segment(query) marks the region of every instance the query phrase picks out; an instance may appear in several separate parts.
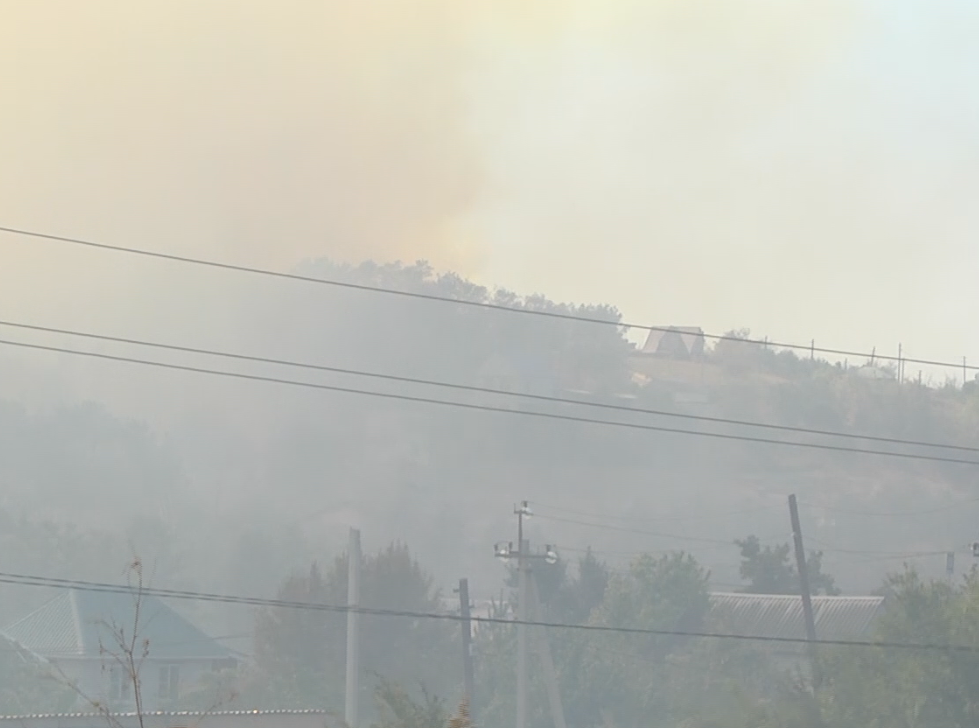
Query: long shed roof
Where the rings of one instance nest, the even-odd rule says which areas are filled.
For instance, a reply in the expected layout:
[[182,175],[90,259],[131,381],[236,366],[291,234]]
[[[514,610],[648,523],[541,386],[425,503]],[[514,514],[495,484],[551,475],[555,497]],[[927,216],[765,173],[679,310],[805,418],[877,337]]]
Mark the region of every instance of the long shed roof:
[[[805,639],[806,633],[802,601],[800,597],[792,595],[773,595],[738,593],[712,593],[708,621],[711,627],[742,636],[781,639]],[[883,608],[884,597],[868,596],[813,596],[812,601],[817,639],[838,640],[867,638]]]

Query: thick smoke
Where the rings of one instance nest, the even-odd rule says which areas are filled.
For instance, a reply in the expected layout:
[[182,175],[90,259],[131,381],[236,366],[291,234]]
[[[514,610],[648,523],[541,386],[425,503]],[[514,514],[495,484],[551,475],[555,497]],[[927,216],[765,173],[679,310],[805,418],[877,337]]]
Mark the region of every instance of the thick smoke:
[[[565,299],[611,301],[637,319],[693,322],[714,330],[746,325],[784,339],[833,338],[834,345],[892,345],[915,328],[917,349],[946,356],[924,326],[926,304],[945,310],[952,302],[915,284],[924,273],[953,283],[962,277],[945,263],[967,257],[976,219],[969,202],[971,168],[938,148],[957,134],[931,106],[909,108],[908,74],[881,85],[865,56],[895,57],[886,14],[866,3],[697,0],[475,2],[273,3],[180,0],[158,6],[37,1],[10,9],[0,30],[4,132],[0,137],[0,222],[284,269],[306,258],[427,260],[484,281]],[[62,323],[169,325],[183,332],[234,327],[237,284],[233,278],[0,236],[0,264],[13,275],[0,292],[0,304],[11,315]],[[936,45],[957,19],[938,12],[928,32]],[[910,134],[924,151],[907,152]]]
[[[3,32],[4,95],[12,112],[5,121],[0,178],[3,218],[13,224],[142,242],[175,250],[288,267],[303,257],[327,254],[344,259],[429,259],[440,266],[477,274],[488,253],[482,236],[457,224],[479,203],[494,145],[473,135],[484,115],[496,137],[506,139],[508,104],[487,114],[479,102],[495,98],[478,84],[480,71],[500,66],[496,59],[526,55],[529,81],[552,67],[540,58],[604,48],[689,89],[669,98],[677,134],[696,139],[719,121],[707,102],[725,105],[733,94],[747,114],[763,114],[772,88],[790,93],[803,61],[809,63],[839,38],[821,27],[840,13],[826,6],[816,16],[795,5],[763,1],[742,12],[719,0],[560,4],[542,0],[530,3],[378,2],[365,4],[243,1],[235,4],[183,0],[156,7],[42,2],[23,4],[8,13]],[[31,253],[27,272],[50,265],[54,280],[60,272],[52,257]],[[736,86],[757,71],[765,89]],[[3,254],[16,263],[23,252],[5,240]]]

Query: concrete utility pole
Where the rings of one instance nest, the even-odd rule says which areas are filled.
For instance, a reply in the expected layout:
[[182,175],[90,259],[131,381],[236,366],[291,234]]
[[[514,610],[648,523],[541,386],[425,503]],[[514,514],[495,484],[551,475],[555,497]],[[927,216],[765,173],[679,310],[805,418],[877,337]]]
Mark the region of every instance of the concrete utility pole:
[[[546,633],[542,627],[535,627],[536,642],[544,673],[545,682],[555,728],[567,728],[555,669]],[[541,605],[539,587],[536,579],[532,572],[529,577],[530,592],[533,603],[535,620],[543,621],[543,611]]]
[[518,565],[518,626],[517,705],[516,728],[526,728],[527,714],[527,645],[528,597],[526,563],[525,555],[529,546],[523,537],[523,518],[531,514],[527,500],[514,509],[518,519],[518,551],[517,555]]
[[361,567],[362,563],[360,534],[359,530],[351,528],[349,536],[348,557],[347,634],[346,668],[345,719],[348,728],[358,728],[359,718],[359,652],[360,648],[359,631],[360,616],[359,612],[360,602]]
[[458,591],[460,600],[460,609],[462,636],[464,678],[465,700],[470,710],[470,715],[473,715],[472,709],[474,690],[474,670],[472,648],[471,613],[468,584],[468,579],[460,579]]
[[529,553],[529,542],[523,538],[523,519],[532,515],[528,501],[522,501],[520,505],[513,507],[518,519],[518,547],[515,552],[512,541],[508,544],[495,544],[495,555],[505,562],[517,558],[518,574],[517,635],[518,639],[517,670],[517,695],[516,728],[527,728],[527,693],[528,685],[527,662],[527,639],[528,605],[529,596],[528,585],[527,560],[533,558],[542,558],[549,563],[556,563],[557,555],[552,546],[548,545],[544,554],[534,555]]
[[800,580],[800,591],[803,607],[806,631],[812,665],[814,685],[818,685],[819,679],[815,650],[816,634],[811,597],[811,592],[807,565],[796,497],[793,493],[788,498],[791,522],[793,533],[797,568]]

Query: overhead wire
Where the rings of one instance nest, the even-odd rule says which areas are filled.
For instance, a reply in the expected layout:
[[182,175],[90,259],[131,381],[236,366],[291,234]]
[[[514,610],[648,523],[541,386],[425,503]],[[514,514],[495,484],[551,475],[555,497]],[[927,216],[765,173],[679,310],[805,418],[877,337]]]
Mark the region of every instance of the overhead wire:
[[773,504],[732,511],[730,510],[716,511],[708,513],[699,512],[695,515],[666,515],[646,517],[632,517],[620,515],[619,516],[604,514],[597,515],[594,510],[586,511],[572,509],[548,504],[537,501],[530,501],[531,505],[542,507],[547,511],[554,511],[561,514],[625,522],[660,522],[664,521],[673,522],[686,522],[712,519],[717,518],[726,518],[731,516],[752,514],[771,510],[785,506]]
[[[673,327],[655,326],[529,308],[520,308],[483,301],[475,301],[419,292],[278,271],[220,261],[107,243],[7,226],[0,226],[0,232],[95,249],[223,270],[394,296],[528,315],[653,332],[669,333],[675,331]],[[813,353],[869,358],[876,360],[952,368],[962,371],[979,371],[979,366],[956,362],[893,356],[835,348],[817,347],[812,343],[807,345],[745,338],[735,336],[703,333],[703,338],[715,341],[727,341]]]
[[[976,447],[875,436],[670,412],[604,403],[505,391],[487,388],[384,374],[151,342],[4,321],[0,323],[8,326],[199,354],[368,377],[498,395],[515,396],[544,401],[658,416],[671,417],[832,437],[841,437],[917,447],[979,452]],[[66,237],[0,226],[2,232],[185,263],[372,292],[469,306],[650,331],[670,332],[673,328],[651,326],[527,308],[518,308],[485,302],[464,300],[422,293],[293,274]],[[0,341],[7,345],[44,349],[66,353],[210,374],[252,379],[366,395],[533,416],[692,435],[759,442],[975,465],[977,462],[923,455],[795,442],[651,426],[491,407],[323,385],[192,367],[8,341]],[[754,341],[740,337],[704,334],[705,338],[848,356],[867,356],[866,352],[858,352],[768,341]],[[878,359],[951,367],[976,371],[979,367],[956,363],[873,354]],[[917,515],[955,508],[958,504],[927,511],[886,514],[865,513],[862,515]],[[914,552],[894,555],[898,557],[928,555]],[[872,553],[834,549],[841,553]],[[824,506],[828,510],[847,511]]]
[[917,447],[979,453],[979,447],[862,434],[736,419],[676,412],[524,392],[515,392],[481,386],[405,376],[306,362],[231,352],[67,329],[4,320],[0,320],[0,326],[38,332],[70,336],[92,340],[116,343],[258,363],[384,380],[389,381],[516,398],[566,405],[580,406],[636,414],[756,428],[803,434],[843,438]]
[[832,568],[862,566],[872,564],[878,564],[886,562],[898,562],[909,563],[939,556],[945,556],[948,552],[907,552],[909,553],[891,555],[891,556],[882,555],[840,559],[829,558],[822,562],[823,567],[828,568]]
[[390,392],[386,392],[223,370],[130,357],[6,339],[0,339],[0,345],[30,349],[186,372],[307,388],[363,396],[480,411],[620,428],[710,438],[728,441],[749,442],[826,451],[850,453],[973,466],[979,466],[979,461],[926,454],[852,447],[820,443],[776,439],[729,433],[683,429],[641,423],[599,419],[568,414],[555,413],[440,399]]
[[[282,360],[149,342],[0,321],[2,325],[220,357],[462,390],[642,414],[786,431],[832,437],[842,437],[918,447],[979,452],[977,447],[891,438],[678,413],[541,395],[507,392],[501,390]],[[250,379],[364,395],[516,414],[693,435],[900,457],[975,465],[979,463],[965,460],[776,440],[648,426],[476,405],[324,385],[157,362],[8,341],[0,341],[5,344],[194,372]],[[428,294],[278,272],[212,261],[86,241],[0,226],[0,231],[193,264],[353,289],[483,308],[650,331],[669,332],[671,328],[642,325],[525,308],[517,308],[482,302],[461,300]],[[864,352],[745,339],[738,337],[704,334],[705,338],[848,356],[869,356]],[[898,361],[979,371],[979,367],[933,360],[875,355],[878,360]],[[888,558],[903,558],[944,554],[944,551],[896,553],[833,549],[837,553],[878,554]],[[918,515],[960,507],[953,505],[928,511],[913,511],[894,513],[876,513],[852,511],[825,506],[814,507],[869,516]],[[650,535],[730,545],[725,541],[644,532]],[[741,637],[733,635],[690,634],[690,636]],[[578,522],[583,525],[616,528],[602,524]],[[864,643],[871,647],[882,643]],[[512,625],[513,620],[500,620]]]
[[979,498],[971,498],[954,502],[944,506],[926,509],[901,511],[882,512],[851,509],[800,501],[800,505],[804,505],[811,508],[843,514],[867,517],[915,517],[948,511],[979,503]]
[[[853,549],[831,547],[826,542],[815,537],[810,536],[808,540],[816,544],[824,547],[824,552],[867,556],[901,557],[916,556],[929,556],[944,555],[949,553],[950,549],[921,551],[895,550]],[[950,550],[958,551],[966,548],[962,546],[957,546]]]
[[[585,521],[544,514],[534,514],[535,518],[606,530],[645,535],[652,537],[673,539],[682,541],[706,543],[727,547],[734,547],[737,543],[733,540],[728,540],[682,535],[648,530],[592,521]],[[885,557],[879,560],[927,557],[947,554],[949,550],[907,551],[881,551],[837,548],[815,537],[810,536],[808,540],[821,547],[821,552],[825,554],[836,554]]]
[[[200,601],[345,614],[353,612],[367,616],[439,620],[456,622],[463,621],[463,616],[449,612],[427,612],[275,599],[269,599],[193,591],[155,588],[0,572],[0,583],[25,586],[45,587],[104,593],[127,594],[137,599],[146,596],[183,600]],[[979,647],[971,645],[913,642],[825,639],[810,641],[804,638],[705,631],[660,629],[592,624],[574,624],[534,620],[523,620],[477,615],[472,615],[469,620],[478,623],[512,626],[521,625],[552,629],[564,629],[603,634],[619,634],[678,637],[793,644],[810,644],[881,649],[886,648],[925,651],[942,651],[979,653]]]
[[569,524],[623,532],[660,538],[667,538],[685,541],[722,545],[726,547],[732,547],[735,543],[730,540],[689,536],[647,530],[624,526],[620,526],[557,516],[535,514],[535,518]]

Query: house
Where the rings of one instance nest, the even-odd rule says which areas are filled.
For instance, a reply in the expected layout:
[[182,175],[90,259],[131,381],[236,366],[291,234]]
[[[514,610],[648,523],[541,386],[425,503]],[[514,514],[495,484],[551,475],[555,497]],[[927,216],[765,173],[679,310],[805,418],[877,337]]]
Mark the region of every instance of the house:
[[646,341],[642,348],[640,353],[678,359],[688,359],[701,357],[705,349],[705,336],[703,330],[699,327],[676,326],[658,327],[649,331]]
[[[144,594],[139,597],[139,618],[136,622],[136,597],[130,593],[73,590],[68,590],[2,631],[3,637],[31,655],[54,666],[87,697],[122,711],[134,709],[133,680],[112,655],[124,655],[117,636],[132,639],[134,624],[138,624],[137,635],[139,645],[146,645],[146,656],[140,667],[143,705],[146,711],[155,711],[174,704],[186,690],[195,688],[207,672],[237,667],[237,655],[205,634],[158,598]],[[137,658],[142,656],[143,647],[137,647]]]
[[198,726],[205,728],[323,728],[329,724],[327,712],[319,710],[286,710],[256,711],[217,711],[205,713],[187,712],[143,712],[141,722],[135,713],[113,713],[109,721],[103,713],[46,714],[19,716],[0,716],[0,728],[64,728],[103,728],[107,725],[114,725],[120,728],[139,728],[140,724],[146,728],[190,728]]
[[[784,664],[800,663],[804,656],[806,633],[805,619],[801,596],[736,593],[711,593],[707,621],[709,629],[744,637],[755,637],[768,641],[774,657]],[[871,640],[876,622],[884,611],[884,598],[875,596],[813,596],[811,600],[817,640],[838,641]]]

